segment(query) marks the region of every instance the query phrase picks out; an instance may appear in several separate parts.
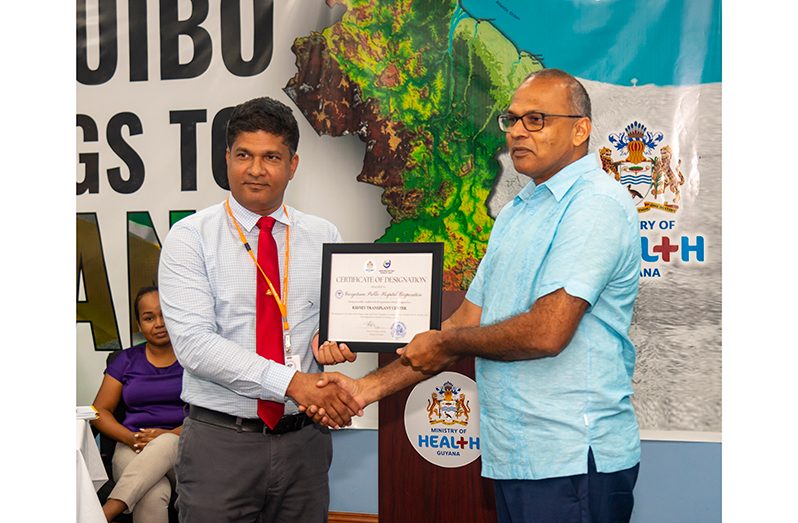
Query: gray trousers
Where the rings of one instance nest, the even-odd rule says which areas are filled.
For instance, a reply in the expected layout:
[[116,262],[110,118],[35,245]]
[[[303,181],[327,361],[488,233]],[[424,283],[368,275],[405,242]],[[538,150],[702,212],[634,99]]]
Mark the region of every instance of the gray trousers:
[[137,454],[128,446],[117,442],[112,460],[113,474],[116,484],[108,497],[122,501],[128,506],[127,513],[132,512],[134,523],[168,523],[168,506],[175,477],[173,469],[176,459],[179,437],[175,434],[162,434],[151,441]]
[[266,435],[262,433],[242,432],[210,424],[187,417],[184,422],[175,469],[177,478],[177,504],[180,521],[188,523],[326,523],[329,503],[328,471],[332,460],[332,440],[328,429],[312,424],[297,431],[279,435]]

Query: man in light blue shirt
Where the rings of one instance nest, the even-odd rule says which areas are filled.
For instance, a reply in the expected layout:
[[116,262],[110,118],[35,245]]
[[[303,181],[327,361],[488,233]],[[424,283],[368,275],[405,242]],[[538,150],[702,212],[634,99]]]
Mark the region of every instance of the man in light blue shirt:
[[[439,330],[419,334],[399,352],[403,358],[355,382],[338,374],[328,374],[328,381],[343,384],[363,403],[373,401],[442,370],[463,356],[476,356],[476,379],[479,391],[482,450],[482,475],[494,479],[499,522],[613,523],[630,521],[640,456],[639,430],[631,402],[635,349],[627,335],[638,290],[640,258],[639,224],[636,209],[625,189],[601,170],[597,157],[587,152],[591,126],[591,103],[583,86],[569,74],[552,68],[528,77],[516,91],[508,111],[498,117],[516,170],[532,178],[528,185],[498,213],[486,252],[462,305]],[[347,348],[324,344],[322,361],[333,363],[341,358],[327,358],[334,351],[349,359]]]

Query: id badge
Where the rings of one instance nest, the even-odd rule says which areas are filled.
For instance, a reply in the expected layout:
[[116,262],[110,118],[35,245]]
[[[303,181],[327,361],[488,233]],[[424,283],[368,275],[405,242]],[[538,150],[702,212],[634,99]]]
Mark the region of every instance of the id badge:
[[292,352],[290,333],[286,332],[284,336],[284,346],[286,354],[285,355],[286,358],[285,363],[286,366],[300,371],[302,370],[301,364],[301,360],[300,356]]
[[302,369],[301,364],[301,359],[299,355],[293,354],[288,357],[285,363],[287,367],[295,369],[299,371]]

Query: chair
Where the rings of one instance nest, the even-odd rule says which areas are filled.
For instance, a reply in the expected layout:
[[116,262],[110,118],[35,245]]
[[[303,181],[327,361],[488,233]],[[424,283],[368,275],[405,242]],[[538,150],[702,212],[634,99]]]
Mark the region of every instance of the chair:
[[[101,433],[92,425],[92,432],[95,436],[99,435],[99,439],[100,455],[109,479],[97,492],[101,505],[105,503],[114,487],[112,460],[117,441]],[[173,488],[168,510],[170,523],[178,523],[178,515],[176,505],[176,493]],[[120,401],[113,413],[114,418],[120,420],[124,418],[126,410],[126,406],[120,397]],[[116,517],[115,521],[119,523],[132,523],[132,514],[127,514],[123,513]],[[110,353],[106,359],[106,367],[117,358],[122,350],[117,350]]]

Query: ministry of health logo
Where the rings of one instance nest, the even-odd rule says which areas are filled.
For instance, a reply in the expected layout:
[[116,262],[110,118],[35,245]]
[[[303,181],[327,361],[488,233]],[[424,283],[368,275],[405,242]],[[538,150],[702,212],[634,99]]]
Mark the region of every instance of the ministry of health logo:
[[[665,135],[661,132],[652,132],[640,121],[635,120],[627,125],[622,132],[608,134],[608,140],[612,147],[600,147],[599,153],[603,169],[624,187],[636,205],[639,215],[653,210],[666,213],[672,216],[663,216],[658,213],[640,217],[641,263],[640,278],[659,278],[665,275],[671,262],[682,264],[695,262],[703,263],[705,259],[705,239],[703,234],[684,234],[675,216],[680,207],[681,194],[680,189],[686,180],[681,170],[681,159],[675,160],[671,145],[662,144]],[[612,154],[619,154],[617,159]]]
[[[679,208],[680,194],[680,186],[684,184],[685,179],[680,169],[681,159],[673,167],[672,148],[668,145],[664,145],[657,150],[664,137],[662,132],[649,132],[644,124],[634,121],[625,127],[624,131],[607,136],[616,151],[604,146],[599,151],[603,169],[625,187],[637,206],[640,213],[656,209],[674,214]],[[613,152],[619,153],[621,157],[617,161],[613,157]]]
[[416,385],[410,393],[406,402],[404,418],[406,435],[410,444],[424,459],[440,467],[453,468],[467,465],[480,457],[480,423],[479,402],[476,384],[472,378],[459,373],[446,371],[441,373],[434,379],[424,381]]
[[463,392],[450,381],[446,381],[441,387],[435,389],[428,401],[427,410],[430,425],[440,424],[447,425],[458,425],[467,426],[469,421],[470,411],[469,401],[466,398],[466,394]]

